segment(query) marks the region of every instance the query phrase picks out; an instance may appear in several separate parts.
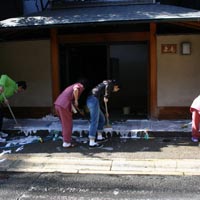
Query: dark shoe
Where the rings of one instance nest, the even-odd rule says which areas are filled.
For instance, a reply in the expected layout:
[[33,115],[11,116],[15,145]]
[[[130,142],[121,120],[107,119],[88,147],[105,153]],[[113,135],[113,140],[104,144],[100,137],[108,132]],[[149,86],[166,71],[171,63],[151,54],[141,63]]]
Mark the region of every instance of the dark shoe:
[[100,142],[102,142],[100,143],[108,141],[108,139],[104,137],[101,138],[103,139],[98,139],[95,141]]
[[89,149],[102,148],[103,146],[103,144],[97,143],[93,144],[95,145],[89,145]]

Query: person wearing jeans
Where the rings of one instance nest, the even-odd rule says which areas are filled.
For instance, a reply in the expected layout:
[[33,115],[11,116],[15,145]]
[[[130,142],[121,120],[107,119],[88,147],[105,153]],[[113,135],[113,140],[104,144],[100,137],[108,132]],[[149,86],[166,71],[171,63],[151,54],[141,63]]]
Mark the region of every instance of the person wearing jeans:
[[90,114],[90,122],[91,122],[89,130],[89,147],[92,148],[99,148],[103,146],[101,143],[97,143],[100,142],[102,142],[106,140],[107,139],[102,136],[102,134],[105,122],[105,118],[104,114],[101,109],[100,101],[103,100],[104,102],[108,102],[109,97],[112,92],[116,92],[119,91],[119,87],[118,83],[114,80],[106,80],[104,81],[91,90],[90,94],[87,99],[87,106],[89,110]]
[[[92,95],[88,97],[87,102],[87,106],[90,112],[91,121],[90,130],[89,138],[95,140],[96,136],[96,131],[98,131],[98,133],[100,133],[102,132],[104,127],[105,121],[105,117],[101,109],[100,110],[100,106],[98,98]],[[99,135],[98,139],[101,140],[102,140],[101,134],[99,134]]]

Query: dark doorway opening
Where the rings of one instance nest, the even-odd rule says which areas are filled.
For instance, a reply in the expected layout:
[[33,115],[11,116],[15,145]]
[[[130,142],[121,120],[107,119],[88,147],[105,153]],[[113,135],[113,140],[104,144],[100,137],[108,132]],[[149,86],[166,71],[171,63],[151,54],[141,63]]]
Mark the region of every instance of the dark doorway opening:
[[149,64],[148,47],[148,42],[134,42],[136,43],[120,44],[116,44],[110,45],[109,51],[110,59],[110,69],[112,76],[116,78],[120,81],[122,86],[121,91],[117,95],[117,101],[112,100],[110,107],[118,113],[122,113],[121,118],[148,118],[148,86],[149,80],[148,76],[149,72],[148,68]]
[[[149,64],[148,49],[148,44],[144,42],[139,42],[141,43],[102,45],[60,45],[60,71],[61,91],[67,86],[77,81],[77,79],[84,77],[90,80],[90,88],[96,85],[106,79],[117,79],[121,84],[121,90],[117,93],[111,96],[108,104],[111,118],[120,119],[140,119],[148,117],[148,89],[149,85],[148,76],[149,73],[148,68]],[[85,101],[88,91],[85,91],[81,99],[81,105],[85,104]]]
[[105,45],[61,45],[60,48],[60,72],[61,90],[62,90],[67,86],[76,82],[78,79],[85,78],[89,80],[89,87],[84,92],[81,96],[80,101],[81,105],[84,106],[86,99],[86,97],[91,88],[95,86],[99,83],[106,79],[107,79],[107,46]]
[[107,47],[104,45],[83,45],[79,46],[73,45],[71,46],[67,45],[63,45],[59,48],[61,48],[61,57],[60,61],[61,66],[60,69],[61,85],[61,89],[64,89],[66,86],[75,82],[80,78],[87,78],[94,85],[98,84],[100,82],[105,79],[107,79]]

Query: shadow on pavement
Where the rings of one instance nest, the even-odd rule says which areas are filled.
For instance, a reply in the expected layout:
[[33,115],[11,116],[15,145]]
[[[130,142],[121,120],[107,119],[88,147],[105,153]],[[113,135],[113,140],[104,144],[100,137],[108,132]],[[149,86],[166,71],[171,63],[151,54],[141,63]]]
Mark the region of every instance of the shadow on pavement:
[[[62,148],[62,140],[58,139],[54,141],[55,138],[49,137],[49,131],[39,131],[33,135],[40,136],[43,140],[43,142],[39,141],[34,142],[29,144],[14,146],[9,148],[3,149],[3,143],[0,144],[1,150],[11,150],[11,153],[29,154],[34,153],[45,153],[49,154],[54,153],[63,153],[70,154],[74,153],[80,155],[94,157],[98,157],[98,154],[104,154],[112,156],[117,154],[123,157],[123,155],[129,157],[128,156],[133,156],[137,154],[141,156],[145,153],[168,153],[172,154],[181,153],[180,151],[186,151],[186,147],[190,148],[194,147],[198,147],[199,143],[192,143],[189,136],[185,137],[179,137],[179,135],[175,133],[168,133],[164,134],[164,133],[157,134],[159,137],[155,137],[156,134],[152,133],[148,134],[150,135],[149,139],[139,138],[138,139],[132,138],[121,138],[116,135],[108,135],[108,141],[104,142],[104,147],[99,149],[89,149],[87,141],[87,137],[86,135],[80,140],[80,137],[75,135],[74,138],[79,140],[80,143],[74,148]],[[13,131],[9,133],[7,140],[11,139],[18,137],[27,137],[22,134],[17,133]],[[15,151],[20,147],[24,146],[19,151]]]

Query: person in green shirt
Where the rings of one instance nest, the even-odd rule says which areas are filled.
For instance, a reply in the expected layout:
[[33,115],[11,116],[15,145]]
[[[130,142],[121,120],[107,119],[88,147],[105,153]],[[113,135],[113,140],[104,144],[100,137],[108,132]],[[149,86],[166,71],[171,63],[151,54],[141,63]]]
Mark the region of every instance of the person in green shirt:
[[[1,75],[0,80],[0,133],[2,133],[1,132],[3,124],[3,105],[4,103],[7,104],[9,103],[7,99],[15,94],[23,91],[26,90],[27,86],[25,81],[20,81],[16,82],[13,80],[7,75]],[[0,135],[1,136],[3,135],[1,134]],[[1,143],[1,139],[0,141]]]

